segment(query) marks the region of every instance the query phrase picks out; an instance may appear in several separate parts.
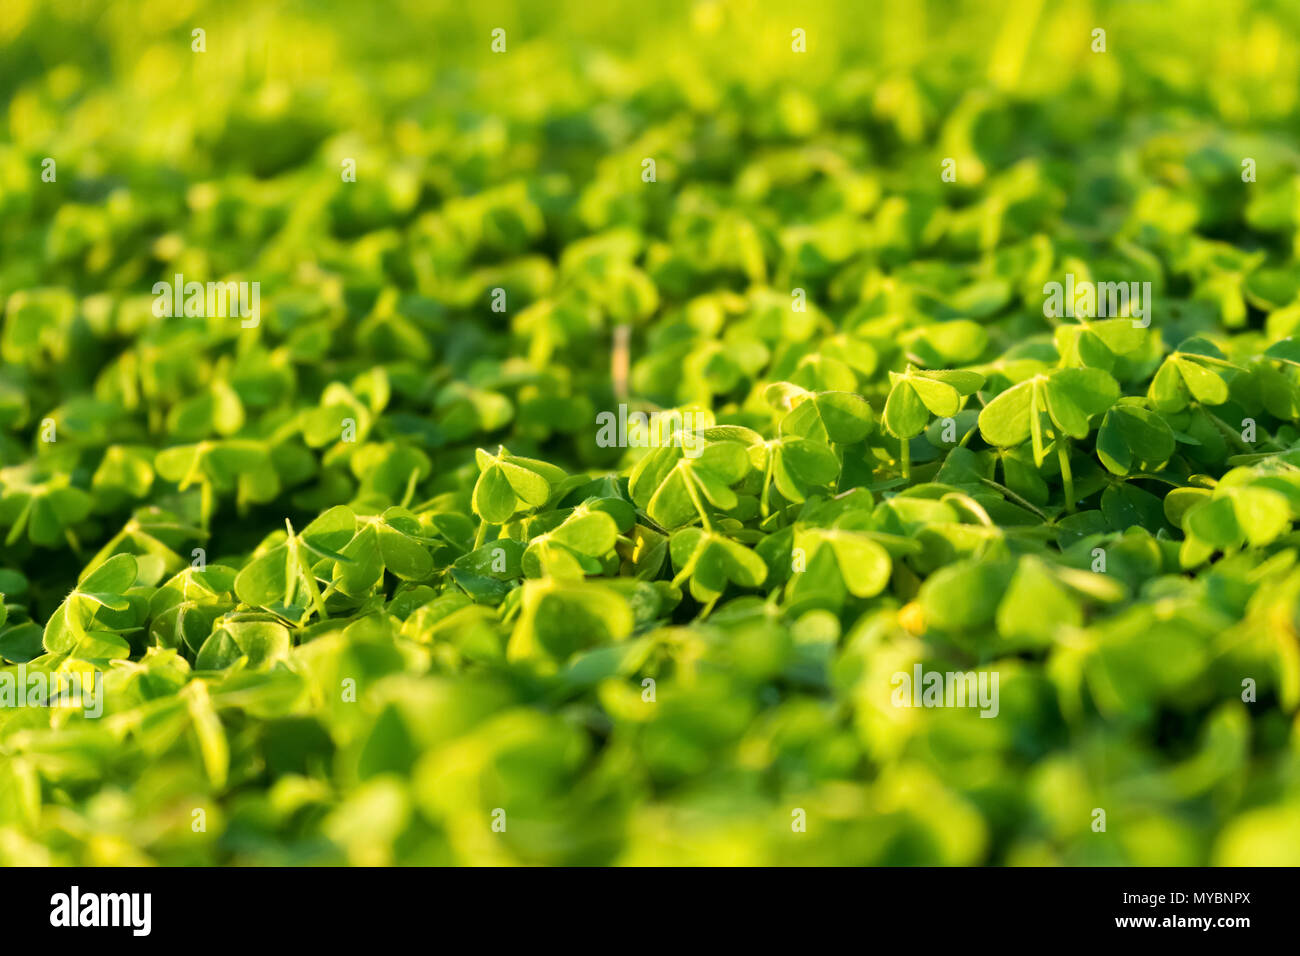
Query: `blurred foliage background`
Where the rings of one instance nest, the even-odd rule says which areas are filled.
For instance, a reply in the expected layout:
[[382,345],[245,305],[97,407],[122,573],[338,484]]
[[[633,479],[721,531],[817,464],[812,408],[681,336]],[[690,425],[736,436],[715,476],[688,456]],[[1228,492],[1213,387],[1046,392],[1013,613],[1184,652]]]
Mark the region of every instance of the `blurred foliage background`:
[[[994,352],[1044,330],[1034,252],[1124,270],[1151,268],[1143,243],[1178,263],[1192,234],[1239,250],[1218,272],[1187,266],[1170,288],[1215,306],[1160,317],[1188,333],[1232,324],[1255,253],[1288,265],[1255,292],[1271,308],[1293,298],[1300,204],[1300,4],[1261,0],[902,2],[345,2],[4,0],[0,16],[0,301],[9,301],[0,372],[0,461],[8,490],[69,474],[99,502],[69,521],[84,548],[26,538],[0,545],[12,608],[5,659],[57,608],[87,560],[145,500],[196,520],[190,499],[152,497],[101,464],[105,447],[228,432],[210,409],[199,427],[173,411],[195,392],[229,379],[264,436],[281,426],[280,407],[314,406],[325,387],[384,364],[402,401],[376,423],[375,440],[427,453],[422,492],[467,507],[475,441],[486,435],[578,470],[619,465],[581,426],[612,401],[606,360],[610,325],[635,325],[634,392],[645,400],[739,409],[758,372],[738,344],[767,336],[760,316],[723,339],[735,295],[801,286],[837,328],[873,295],[920,289],[987,323]],[[0,714],[0,859],[7,863],[1219,864],[1300,863],[1300,752],[1296,746],[1294,596],[1246,611],[1250,571],[1228,569],[1161,603],[1149,594],[1088,646],[1001,660],[1001,716],[891,708],[888,676],[924,659],[944,668],[996,657],[929,645],[903,629],[889,601],[771,619],[748,609],[705,625],[670,620],[610,653],[550,674],[500,660],[492,619],[460,616],[453,631],[402,627],[412,608],[312,631],[284,666],[211,684],[225,744],[214,744],[186,651],[156,647],[109,674],[110,716],[99,724],[24,709]],[[400,501],[401,489],[363,464],[333,469],[314,460],[267,497],[250,490],[213,530],[212,555],[245,555],[290,512],[299,524],[338,501]],[[230,325],[160,322],[149,314],[149,286],[174,274],[260,280],[265,320],[253,346]],[[49,458],[32,436],[52,408],[63,437]],[[636,259],[636,273],[601,267],[594,292],[580,276],[599,257]],[[1256,158],[1260,178],[1246,198],[1237,187],[1240,157]],[[339,702],[333,688],[350,675],[367,689],[357,704]],[[1192,643],[1142,643],[1158,619]],[[1239,674],[1259,674],[1261,700],[1241,704]],[[484,309],[495,286],[510,292],[508,317]],[[956,158],[959,181],[949,190],[937,175],[944,157]],[[641,675],[659,678],[656,707],[641,703]],[[1119,671],[1150,679],[1106,696]],[[40,315],[35,333],[13,318],[32,302]],[[657,159],[656,187],[640,182],[642,157]],[[1092,807],[1107,809],[1108,832],[1092,832]],[[340,182],[343,159],[357,159],[357,183]],[[791,832],[792,808],[807,810],[807,833]],[[508,807],[508,831],[491,831],[495,807]],[[507,54],[489,50],[496,27],[507,30]],[[43,158],[57,159],[57,181],[40,181]],[[791,53],[793,29],[806,30],[807,53]],[[1104,55],[1089,48],[1095,27],[1108,32]],[[206,53],[191,52],[193,28],[206,30]],[[180,555],[194,542],[157,533]]]

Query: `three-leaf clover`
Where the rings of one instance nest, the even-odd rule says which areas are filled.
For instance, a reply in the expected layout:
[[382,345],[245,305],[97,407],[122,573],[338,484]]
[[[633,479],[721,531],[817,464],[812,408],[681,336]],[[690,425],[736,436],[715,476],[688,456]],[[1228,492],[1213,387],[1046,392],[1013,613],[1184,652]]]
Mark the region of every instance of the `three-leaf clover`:
[[978,373],[969,371],[920,370],[909,364],[903,373],[889,372],[891,386],[886,402],[882,422],[889,433],[900,440],[900,462],[904,478],[910,477],[910,440],[924,431],[932,415],[942,419],[955,416],[960,409],[964,398],[980,389],[984,383],[984,377]]
[[1181,411],[1193,401],[1202,405],[1221,405],[1229,400],[1229,377],[1241,368],[1228,360],[1214,344],[1202,338],[1193,338],[1185,341],[1165,359],[1153,378],[1148,391],[1149,396],[1159,410],[1167,412]]
[[767,401],[790,410],[780,421],[779,434],[806,438],[825,443],[852,444],[864,439],[874,429],[874,417],[869,403],[861,396],[851,392],[835,391],[810,392],[790,383],[776,383],[768,388]]
[[616,521],[609,513],[582,505],[575,509],[559,524],[550,530],[532,538],[522,556],[522,568],[527,577],[582,577],[588,574],[599,574],[602,569],[600,560],[614,549],[619,533]]
[[266,608],[296,621],[307,607],[313,607],[320,617],[327,617],[319,578],[331,579],[336,564],[352,565],[352,559],[341,553],[356,533],[356,517],[346,506],[336,506],[309,523],[300,534],[294,532],[291,522],[286,518],[286,533],[283,539],[258,551],[239,573],[234,582],[235,593],[241,601],[252,606]]
[[746,477],[752,466],[745,446],[736,441],[720,441],[705,445],[694,458],[679,445],[665,445],[653,450],[638,462],[629,479],[629,491],[633,500],[655,523],[671,531],[699,518],[706,529],[713,528],[705,502],[724,512],[736,507],[739,499],[732,487]]
[[833,484],[840,472],[840,462],[832,448],[821,442],[795,436],[783,436],[766,442],[761,440],[750,446],[750,456],[755,468],[763,472],[763,488],[760,500],[761,512],[765,517],[769,512],[770,489],[774,487],[788,501],[794,503],[803,502],[810,495]]
[[1000,447],[1012,447],[1031,439],[1035,465],[1041,466],[1045,457],[1048,434],[1055,441],[1065,489],[1067,511],[1074,507],[1074,489],[1066,438],[1085,439],[1091,431],[1091,417],[1106,410],[1118,400],[1120,393],[1119,385],[1110,374],[1098,368],[1065,368],[1046,374],[1037,374],[997,395],[979,415],[979,429],[987,442]]
[[[1183,567],[1196,567],[1218,551],[1233,551],[1245,545],[1262,548],[1287,530],[1294,514],[1289,495],[1278,488],[1254,481],[1254,475],[1243,469],[1225,476],[1213,492],[1188,491],[1173,504],[1185,536],[1179,555]],[[1290,489],[1292,499],[1300,499],[1300,490]]]
[[565,661],[580,649],[622,640],[631,634],[634,624],[634,615],[626,599],[615,590],[602,584],[564,579],[544,578],[526,581],[520,589],[519,612],[507,646],[507,660],[537,660],[543,662]]
[[767,564],[754,551],[723,535],[699,528],[690,527],[676,531],[670,538],[670,554],[677,573],[673,583],[679,584],[689,579],[690,592],[696,599],[710,606],[720,598],[730,581],[743,588],[755,588],[762,585],[767,575]]
[[0,525],[10,526],[4,544],[11,547],[20,540],[24,532],[33,544],[52,547],[72,534],[72,528],[88,516],[94,501],[89,494],[71,483],[70,475],[63,473],[46,475],[37,471],[32,464],[0,469]]
[[50,617],[43,634],[43,645],[48,652],[90,661],[125,658],[131,654],[130,644],[123,635],[139,630],[147,613],[148,601],[130,594],[137,580],[138,566],[134,555],[120,554],[109,559],[86,575]]
[[847,592],[859,598],[872,597],[880,593],[888,583],[892,570],[892,561],[889,553],[872,533],[841,528],[796,528],[792,546],[799,551],[806,566],[794,582],[810,581],[814,588],[824,587],[828,576],[837,576]]
[[1140,399],[1125,398],[1107,410],[1097,436],[1096,449],[1098,458],[1107,469],[1117,475],[1129,475],[1136,466],[1139,470],[1148,471],[1157,469],[1170,459],[1175,449],[1175,436],[1168,423],[1157,413],[1145,407]]
[[272,462],[270,450],[265,443],[251,440],[231,439],[174,446],[160,451],[155,458],[155,469],[163,479],[177,483],[180,492],[197,483],[201,493],[199,515],[201,528],[208,531],[215,509],[215,493],[235,489],[240,507],[250,502],[260,503],[273,500],[280,490],[280,483]]
[[[385,570],[399,579],[417,581],[425,578],[433,571],[433,561],[429,551],[422,542],[423,533],[417,518],[407,510],[394,507],[385,510],[380,516],[356,516],[357,529],[354,536],[338,551],[348,561],[336,562],[332,582],[341,593],[356,598],[362,597],[381,581]],[[347,523],[340,519],[340,528]]]
[[476,449],[476,458],[480,472],[472,493],[472,507],[482,520],[480,532],[489,524],[499,525],[509,521],[517,512],[543,507],[551,497],[552,490],[566,479],[564,470],[544,461],[510,455],[503,446],[495,455],[481,449]]

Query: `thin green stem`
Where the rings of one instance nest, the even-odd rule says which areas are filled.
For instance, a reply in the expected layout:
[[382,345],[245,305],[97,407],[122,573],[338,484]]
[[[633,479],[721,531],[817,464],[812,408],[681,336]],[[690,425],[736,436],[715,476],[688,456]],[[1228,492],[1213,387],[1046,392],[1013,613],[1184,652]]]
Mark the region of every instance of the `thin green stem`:
[[28,521],[36,497],[32,493],[25,501],[19,514],[16,519],[5,540],[6,546],[12,546],[20,539]]
[[205,532],[210,530],[211,519],[214,509],[214,497],[212,483],[205,477],[200,480],[200,526]]
[[765,518],[770,514],[769,498],[776,452],[771,443],[768,443],[763,488],[760,500],[760,514]]
[[1068,442],[1063,438],[1057,438],[1057,449],[1065,495],[1067,512],[1073,512],[1075,505],[1075,491],[1069,459]]
[[328,619],[328,614],[324,605],[313,569],[303,553],[301,543],[294,531],[290,520],[286,518],[287,539],[288,552],[286,570],[286,604],[290,603],[288,593],[293,587],[293,573],[295,569],[301,574],[313,606],[322,619]]
[[1248,454],[1257,453],[1257,449],[1245,442],[1238,431],[1202,405],[1198,406],[1227,439],[1240,451]]
[[414,468],[409,476],[403,497],[400,503],[400,507],[408,508],[410,503],[414,496],[419,477],[419,470]]
[[701,518],[704,530],[712,532],[712,527],[708,517],[707,512],[695,486],[695,482],[688,469],[683,475],[686,488],[689,496],[697,512]]
[[313,571],[300,548],[295,547],[294,549],[298,564],[306,583],[309,595],[315,608],[321,619],[328,619],[328,614]]
[[1010,500],[1041,518],[1045,523],[1049,520],[1047,514],[1023,497],[1005,485],[988,478],[980,477],[980,481],[984,484],[997,490]]

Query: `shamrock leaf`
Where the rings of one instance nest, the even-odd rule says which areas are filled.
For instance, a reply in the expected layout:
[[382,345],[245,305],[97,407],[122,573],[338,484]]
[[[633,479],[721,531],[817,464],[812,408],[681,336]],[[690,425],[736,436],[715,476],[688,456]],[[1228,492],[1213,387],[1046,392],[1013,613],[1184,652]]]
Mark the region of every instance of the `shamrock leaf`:
[[91,487],[101,504],[116,503],[114,499],[138,499],[147,496],[154,482],[153,451],[143,446],[112,445],[105,450],[104,455],[92,478]]
[[129,657],[131,646],[121,634],[138,630],[148,611],[148,601],[131,593],[137,581],[138,565],[134,555],[120,554],[109,559],[86,575],[50,617],[43,634],[43,645],[48,652],[92,661]]
[[707,529],[712,527],[706,503],[724,512],[737,507],[738,498],[732,487],[749,473],[751,465],[745,446],[735,441],[721,441],[705,445],[696,457],[689,457],[680,445],[662,446],[653,450],[638,462],[629,479],[629,491],[633,500],[654,521],[665,529],[676,529],[699,518]]
[[507,646],[507,659],[511,661],[536,660],[553,667],[555,663],[564,661],[581,650],[622,640],[629,636],[633,628],[634,616],[625,598],[614,590],[603,585],[582,581],[546,579],[526,581],[521,589],[520,612]]
[[28,465],[0,470],[0,525],[10,526],[4,543],[11,548],[20,540],[24,532],[33,544],[51,547],[66,539],[73,527],[89,515],[94,500],[84,491],[72,485],[67,474],[40,477]]
[[[374,412],[379,411],[343,383],[333,382],[324,389],[318,407],[301,412],[300,420],[303,441],[311,448],[320,448],[346,440],[361,442],[367,438],[372,427]],[[386,398],[381,391],[380,397],[386,404]]]
[[1128,475],[1136,465],[1139,470],[1149,471],[1157,469],[1170,459],[1175,449],[1174,433],[1165,420],[1155,413],[1130,400],[1126,400],[1108,409],[1097,436],[1096,447],[1098,458],[1107,469],[1116,475]]
[[887,398],[882,422],[889,433],[900,440],[902,473],[905,478],[910,477],[910,440],[924,431],[932,415],[942,418],[951,418],[959,412],[964,397],[972,394],[983,386],[984,377],[976,372],[953,371],[923,371],[909,365],[903,374],[890,372],[891,387]]
[[779,434],[805,438],[824,443],[853,444],[865,438],[874,428],[874,418],[869,404],[861,396],[845,391],[810,392],[785,382],[783,387],[773,386],[768,389],[768,400],[790,409],[780,422]]
[[1059,629],[1080,626],[1083,622],[1083,612],[1080,602],[1062,582],[1049,563],[1030,554],[1021,558],[996,611],[996,622],[999,633],[1007,640],[1027,643],[1030,647],[1047,646]]
[[1219,405],[1228,401],[1229,393],[1228,377],[1239,367],[1228,361],[1216,346],[1204,339],[1194,338],[1185,341],[1165,359],[1152,380],[1147,393],[1158,410],[1170,412],[1181,411],[1192,401],[1205,405]]
[[884,589],[891,575],[892,564],[889,552],[870,533],[850,530],[809,528],[796,530],[794,540],[795,556],[807,561],[807,567],[812,569],[823,549],[835,557],[833,565],[847,591],[858,598],[873,597]]
[[289,630],[276,620],[232,619],[219,622],[196,655],[195,666],[201,670],[225,670],[242,657],[247,667],[253,669],[269,667],[277,661],[287,659],[292,642]]
[[967,559],[952,563],[931,574],[922,585],[918,598],[925,623],[944,631],[978,631],[993,624],[1006,589],[1014,573],[1014,567],[1005,561]]
[[1265,357],[1293,366],[1300,366],[1300,341],[1288,335],[1286,338],[1273,343],[1263,353]]
[[1067,511],[1074,507],[1074,487],[1066,438],[1084,439],[1091,430],[1091,418],[1109,408],[1120,396],[1119,384],[1107,372],[1096,368],[1065,368],[1046,374],[1038,374],[999,394],[984,408],[979,417],[980,434],[991,444],[1003,447],[1015,446],[1030,438],[1035,466],[1041,467],[1045,458],[1048,437],[1055,441],[1066,497]]
[[1226,486],[1221,484],[1214,494],[1190,505],[1181,515],[1181,523],[1185,536],[1180,552],[1180,561],[1184,567],[1196,567],[1218,551],[1233,551],[1245,545],[1260,547],[1268,544],[1288,529],[1293,513],[1286,495],[1276,490],[1258,485]]
[[588,574],[599,574],[602,569],[600,559],[613,550],[618,538],[618,527],[613,517],[604,511],[591,509],[584,505],[577,508],[560,524],[551,530],[533,538],[524,552],[522,560],[523,571],[529,577],[582,577]]
[[760,586],[766,578],[767,567],[762,558],[753,551],[722,535],[698,528],[685,528],[674,533],[670,539],[670,552],[673,565],[677,570],[675,584],[689,580],[691,593],[696,599],[708,604],[716,601],[726,589],[728,582],[751,588]]
[[452,579],[475,601],[480,603],[497,604],[512,590],[512,582],[522,576],[522,557],[525,546],[508,538],[503,538],[488,543],[458,558],[451,567]]
[[[414,515],[402,508],[389,508],[378,516],[362,516],[356,518],[357,529],[355,535],[338,552],[349,561],[335,563],[332,581],[341,593],[356,598],[364,596],[381,581],[385,570],[403,580],[423,580],[433,571],[433,559],[421,540],[423,530]],[[346,527],[346,522],[340,517],[340,527]],[[313,529],[309,526],[304,531],[304,536]]]
[[1055,341],[1063,361],[1068,365],[1078,364],[1113,371],[1118,357],[1132,353],[1140,349],[1146,340],[1147,330],[1134,324],[1132,319],[1122,318],[1091,320],[1082,317],[1077,325],[1060,325],[1055,330]]
[[566,477],[562,469],[545,462],[510,455],[502,447],[496,456],[478,448],[475,455],[481,472],[473,490],[472,507],[485,524],[503,524],[520,510],[541,508],[549,500],[553,486],[558,486]]
[[357,521],[352,512],[344,506],[338,506],[325,512],[306,526],[301,534],[295,533],[289,520],[285,521],[287,532],[284,538],[259,550],[238,574],[234,582],[234,590],[239,599],[248,605],[282,612],[296,620],[309,605],[322,617],[327,617],[318,578],[333,573],[334,563],[355,564],[352,559],[341,552],[355,536]]
[[149,610],[151,637],[164,647],[175,648],[183,646],[197,652],[211,633],[213,622],[222,614],[234,608],[235,603],[233,592],[237,570],[221,565],[209,565],[204,568],[187,567],[159,587],[151,596]]
[[839,461],[832,449],[823,443],[798,437],[787,436],[751,446],[749,454],[754,467],[765,474],[760,508],[765,516],[769,511],[769,490],[774,486],[787,501],[800,503],[816,490],[831,485],[839,474]]
[[184,491],[196,483],[200,489],[200,525],[206,531],[209,527],[215,508],[215,495],[219,492],[236,491],[237,503],[241,510],[249,503],[262,503],[272,500],[279,493],[280,483],[272,462],[269,446],[261,442],[231,439],[218,441],[203,441],[190,445],[178,445],[159,452],[153,463],[160,477],[178,484],[178,491]]

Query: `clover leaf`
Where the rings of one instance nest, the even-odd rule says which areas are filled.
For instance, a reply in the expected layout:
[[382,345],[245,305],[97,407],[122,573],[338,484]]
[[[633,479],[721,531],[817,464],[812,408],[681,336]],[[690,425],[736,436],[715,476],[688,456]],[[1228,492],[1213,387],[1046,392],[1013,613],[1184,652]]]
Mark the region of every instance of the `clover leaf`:
[[1128,475],[1135,467],[1147,471],[1156,470],[1169,460],[1175,449],[1174,433],[1166,421],[1156,413],[1134,402],[1124,401],[1107,410],[1097,436],[1096,450],[1099,460],[1111,472],[1118,475]]
[[961,408],[963,398],[979,390],[984,384],[984,377],[976,372],[919,370],[909,364],[904,373],[890,373],[890,389],[886,402],[882,422],[889,433],[900,440],[900,461],[904,478],[910,477],[910,439],[923,432],[932,415],[942,418],[954,417]]
[[712,527],[708,505],[725,512],[737,506],[739,498],[732,488],[750,472],[751,464],[745,446],[736,441],[718,441],[706,445],[692,458],[681,445],[665,445],[653,450],[638,462],[629,479],[629,491],[633,500],[655,522],[663,528],[672,530],[699,519],[707,530]]
[[233,440],[202,441],[195,444],[174,446],[159,452],[154,464],[159,476],[178,485],[178,491],[184,491],[196,483],[200,489],[200,525],[205,531],[209,529],[216,506],[216,493],[235,490],[241,510],[246,503],[271,501],[280,491],[280,483],[273,467],[269,448],[261,441]]
[[129,657],[131,651],[130,644],[123,635],[138,630],[149,605],[130,594],[137,580],[138,566],[134,555],[120,554],[111,558],[85,576],[51,616],[44,631],[43,642],[46,651],[90,661]]
[[[422,541],[422,530],[418,521],[409,511],[394,507],[385,510],[381,515],[356,517],[356,533],[337,552],[348,561],[336,562],[332,580],[339,591],[356,599],[365,595],[382,580],[385,571],[400,579],[417,581],[426,578],[433,571],[433,559]],[[340,540],[347,520],[339,516],[339,537],[332,537],[333,542]],[[304,529],[304,536],[313,529],[310,525]]]
[[1151,381],[1148,394],[1158,409],[1170,412],[1182,411],[1191,401],[1204,405],[1221,405],[1229,399],[1229,380],[1239,367],[1230,362],[1214,344],[1201,338],[1193,338],[1185,341],[1167,357]]
[[840,467],[839,461],[831,447],[819,442],[797,437],[787,436],[751,446],[750,456],[755,468],[763,472],[764,478],[761,505],[763,515],[769,514],[769,491],[774,487],[787,501],[795,503],[803,502],[810,495],[831,485],[839,475]]
[[980,413],[979,422],[981,434],[991,444],[1003,447],[1019,445],[1027,439],[1031,440],[1035,466],[1042,466],[1049,437],[1055,443],[1065,489],[1067,511],[1074,507],[1074,491],[1067,439],[1085,439],[1091,431],[1091,418],[1105,411],[1120,397],[1119,385],[1110,374],[1098,368],[1065,368],[1046,374],[1037,374],[997,395]]
[[619,530],[615,519],[608,513],[582,505],[575,509],[556,527],[531,539],[522,556],[522,569],[528,577],[581,577],[588,574],[599,574],[603,568],[599,559],[612,552],[618,539]]
[[248,605],[267,608],[296,621],[310,606],[321,618],[328,617],[319,580],[332,576],[335,564],[352,565],[356,563],[341,551],[355,538],[357,519],[345,506],[336,506],[309,523],[300,534],[294,532],[291,522],[287,518],[285,535],[257,551],[235,578],[234,589],[239,599]]
[[759,587],[767,577],[767,567],[761,558],[751,550],[724,536],[699,528],[683,528],[673,534],[670,540],[670,551],[673,565],[677,570],[674,584],[689,580],[690,593],[698,600],[710,605],[717,601],[730,583],[746,588]]
[[874,429],[874,417],[869,404],[860,396],[850,392],[840,391],[809,392],[791,385],[792,392],[782,396],[782,401],[789,404],[790,411],[780,422],[779,430],[782,435],[789,435],[824,442],[834,442],[840,444],[852,444],[865,438]]
[[520,611],[509,640],[506,654],[509,660],[536,660],[546,663],[565,660],[580,649],[622,640],[631,634],[634,618],[626,600],[615,591],[603,585],[584,582],[543,579],[526,582],[521,589]]
[[540,508],[549,501],[553,489],[565,479],[565,472],[546,462],[509,455],[503,447],[496,456],[478,448],[476,456],[480,472],[473,490],[472,506],[484,524],[503,524],[521,510]]
[[890,554],[871,533],[836,528],[832,529],[796,529],[793,545],[804,553],[808,568],[803,572],[811,581],[821,577],[821,568],[816,562],[824,551],[833,556],[833,573],[838,575],[848,593],[860,598],[872,597],[881,592],[888,583],[893,568]]
[[14,546],[25,534],[33,544],[51,547],[68,538],[74,527],[88,516],[92,508],[93,500],[89,494],[72,484],[68,474],[44,475],[24,465],[16,468],[0,469],[0,524],[9,526],[5,539],[6,546]]

